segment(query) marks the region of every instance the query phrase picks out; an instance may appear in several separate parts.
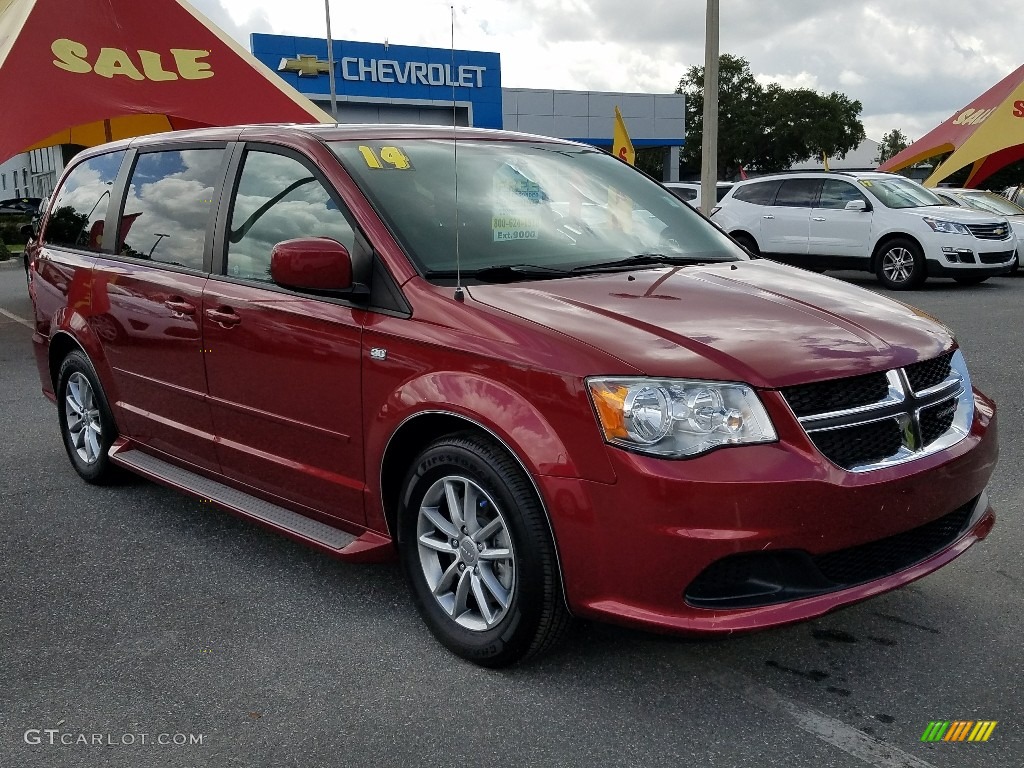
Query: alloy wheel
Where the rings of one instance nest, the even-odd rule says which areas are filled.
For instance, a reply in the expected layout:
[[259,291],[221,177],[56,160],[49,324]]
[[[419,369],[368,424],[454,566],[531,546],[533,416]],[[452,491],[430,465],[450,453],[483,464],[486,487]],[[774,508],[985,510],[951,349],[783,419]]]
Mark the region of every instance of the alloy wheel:
[[428,588],[445,613],[461,626],[469,630],[482,631],[495,627],[508,612],[516,587],[516,567],[512,542],[502,513],[489,494],[475,482],[465,477],[448,475],[435,481],[426,492],[419,508],[417,524],[417,541],[419,560]]
[[102,422],[99,404],[89,380],[80,372],[74,372],[69,376],[65,394],[65,413],[69,438],[72,446],[81,460],[87,464],[94,464],[101,457],[102,431]]

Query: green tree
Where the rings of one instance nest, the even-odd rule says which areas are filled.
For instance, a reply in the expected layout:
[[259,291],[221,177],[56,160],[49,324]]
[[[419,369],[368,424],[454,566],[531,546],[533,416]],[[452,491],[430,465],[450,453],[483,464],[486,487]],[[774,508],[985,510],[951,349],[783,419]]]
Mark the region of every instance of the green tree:
[[2,238],[0,238],[0,261],[4,261],[8,260],[12,256],[7,246]]
[[[843,157],[866,138],[860,118],[862,104],[838,92],[824,94],[808,89],[787,89],[775,84],[764,87],[755,80],[746,59],[723,53],[719,65],[719,104],[718,175],[734,175],[739,167],[766,172],[784,170],[797,163],[822,154]],[[703,67],[693,66],[687,70],[675,92],[686,95],[687,134],[683,157],[686,166],[699,168],[703,127]]]
[[884,134],[878,146],[878,154],[873,160],[880,165],[901,152],[909,146],[911,142],[903,132],[899,129],[894,129],[889,132]]

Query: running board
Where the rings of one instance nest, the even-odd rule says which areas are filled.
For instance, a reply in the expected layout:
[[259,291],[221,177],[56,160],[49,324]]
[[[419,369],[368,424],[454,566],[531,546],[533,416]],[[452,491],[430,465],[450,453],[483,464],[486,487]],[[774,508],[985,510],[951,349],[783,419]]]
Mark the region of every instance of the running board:
[[231,512],[254,519],[268,526],[329,551],[345,559],[366,562],[387,559],[383,551],[391,549],[391,539],[369,531],[359,537],[259,498],[135,449],[127,449],[121,440],[112,447],[109,455],[113,462],[148,478],[207,500]]

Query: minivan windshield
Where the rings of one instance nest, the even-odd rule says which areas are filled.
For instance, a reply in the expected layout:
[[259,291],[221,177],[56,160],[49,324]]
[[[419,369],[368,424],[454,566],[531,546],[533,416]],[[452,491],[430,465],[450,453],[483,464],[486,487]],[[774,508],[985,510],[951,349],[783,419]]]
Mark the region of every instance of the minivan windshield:
[[464,275],[486,281],[494,279],[552,278],[594,270],[746,259],[745,255],[730,239],[661,186],[609,154],[592,147],[543,141],[493,141],[470,138],[453,143],[452,139],[405,139],[390,141],[335,141],[330,146],[426,277],[449,277],[459,268]]
[[896,177],[894,178],[864,178],[860,180],[861,185],[868,189],[882,204],[890,208],[907,208],[944,205],[946,204],[935,194],[920,184],[905,178]]

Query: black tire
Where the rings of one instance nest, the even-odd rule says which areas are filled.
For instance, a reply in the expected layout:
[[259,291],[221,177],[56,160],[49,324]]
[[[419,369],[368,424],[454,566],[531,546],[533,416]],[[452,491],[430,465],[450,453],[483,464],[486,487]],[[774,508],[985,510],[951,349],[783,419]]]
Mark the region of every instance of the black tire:
[[[571,620],[564,601],[555,547],[545,515],[530,481],[514,458],[495,440],[472,432],[444,436],[431,444],[418,456],[403,483],[398,519],[400,556],[418,610],[434,636],[452,652],[483,667],[505,667],[548,650],[562,637]],[[461,508],[454,514],[447,500],[455,495],[457,508],[472,498],[472,522]],[[431,518],[422,509],[433,510]]]
[[964,276],[954,276],[954,280],[961,285],[971,286],[980,284],[988,280],[988,276],[976,276],[966,275]]
[[92,364],[84,353],[75,349],[66,356],[59,369],[57,391],[58,418],[64,445],[73,467],[86,482],[103,485],[114,481],[123,473],[109,459],[108,452],[118,433],[106,399]]
[[876,266],[876,276],[883,286],[893,290],[908,290],[919,286],[926,280],[926,267],[922,251],[917,243],[907,238],[895,238],[887,242],[879,249]]
[[749,252],[752,257],[759,258],[760,256],[760,252],[756,242],[753,237],[745,233],[737,233],[732,236],[735,241]]

